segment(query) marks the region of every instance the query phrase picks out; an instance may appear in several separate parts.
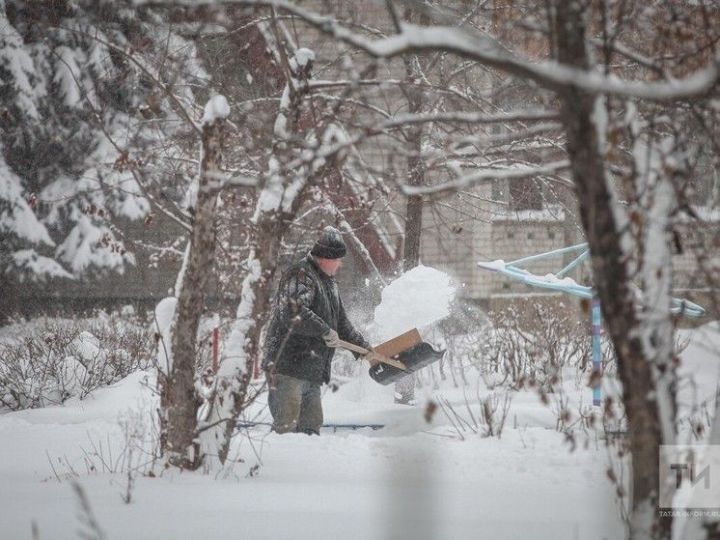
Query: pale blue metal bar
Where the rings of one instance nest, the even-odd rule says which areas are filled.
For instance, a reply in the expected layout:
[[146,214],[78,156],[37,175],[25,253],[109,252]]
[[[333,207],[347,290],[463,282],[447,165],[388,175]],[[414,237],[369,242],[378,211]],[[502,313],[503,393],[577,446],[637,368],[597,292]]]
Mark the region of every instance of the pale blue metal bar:
[[583,262],[589,257],[589,250],[586,250],[582,253],[565,267],[554,275],[559,278],[561,278],[564,276]]
[[588,248],[587,242],[573,246],[559,249],[535,255],[525,257],[506,263],[507,265],[518,266],[527,263],[550,258],[572,252],[583,250]]
[[482,267],[496,271],[513,279],[529,285],[571,294],[579,297],[591,299],[593,295],[592,290],[589,286],[580,285],[568,278],[562,279],[557,279],[553,274],[543,277],[531,273],[526,270],[509,265],[501,268],[493,268],[485,266],[481,263],[477,263]]
[[704,316],[706,312],[704,308],[688,300],[676,298],[672,297],[671,312],[676,315],[686,315],[694,318],[698,318]]
[[[540,254],[522,258],[502,265],[495,263],[476,263],[481,267],[500,273],[528,285],[557,291],[592,300],[594,294],[591,287],[578,284],[570,278],[562,278],[563,274],[580,264],[589,255],[589,250],[583,253],[571,263],[556,274],[549,274],[545,276],[538,276],[516,265],[539,261],[582,249],[587,248],[587,244],[580,244],[568,248],[564,248]],[[706,312],[702,306],[685,299],[672,297],[671,312],[676,315],[683,315],[695,318],[703,317]]]
[[[557,275],[549,274],[543,277],[531,273],[526,270],[509,265],[503,267],[487,266],[482,263],[477,263],[481,267],[495,271],[513,279],[531,286],[552,290],[576,296],[581,298],[592,299],[594,295],[593,289],[591,287],[578,284],[573,280],[569,278],[558,279]],[[706,312],[704,308],[686,299],[676,298],[672,297],[671,312],[675,315],[684,315],[694,318],[698,318],[704,316]]]

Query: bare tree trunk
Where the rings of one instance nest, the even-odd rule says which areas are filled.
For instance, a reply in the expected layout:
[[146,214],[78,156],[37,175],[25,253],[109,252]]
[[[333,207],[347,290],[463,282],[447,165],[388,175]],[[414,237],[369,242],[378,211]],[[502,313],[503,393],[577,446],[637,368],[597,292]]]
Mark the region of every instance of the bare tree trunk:
[[335,214],[340,230],[346,234],[346,240],[352,247],[352,251],[358,256],[360,260],[365,266],[366,273],[373,275],[375,281],[383,287],[386,286],[386,281],[371,256],[366,247],[358,237],[353,229],[341,211],[333,205],[333,210]]
[[[422,222],[424,201],[422,195],[408,195],[406,209],[403,254],[403,272],[407,272],[419,265],[420,261]],[[407,139],[410,144],[410,151],[407,159],[408,175],[408,185],[413,186],[423,185],[425,181],[425,174],[422,153],[422,141],[424,130],[423,123],[408,127]],[[419,113],[423,110],[424,100],[423,91],[418,87],[417,83],[421,75],[418,56],[404,57],[407,85],[404,91],[408,102],[408,113],[413,114]],[[415,375],[408,375],[395,383],[395,402],[407,404],[413,402],[415,395]],[[412,15],[411,10],[406,10],[405,18],[409,21]]]
[[[195,390],[196,341],[199,323],[204,307],[205,291],[212,267],[215,249],[215,226],[214,222],[218,190],[217,185],[217,175],[221,164],[224,133],[226,123],[224,115],[205,122],[202,131],[202,156],[192,231],[180,282],[171,343],[172,364],[166,382],[166,387],[162,393],[164,400],[162,407],[167,428],[166,437],[168,463],[178,467],[194,469],[199,465],[199,457],[196,446],[197,411],[201,401]],[[227,102],[219,96],[213,100],[221,99],[227,108]]]
[[[605,129],[599,119],[605,115],[602,99],[578,90],[565,88],[560,91],[561,105],[561,118],[567,134],[567,150],[570,157],[573,180],[576,186],[583,226],[591,252],[594,280],[602,305],[604,317],[616,350],[619,374],[623,387],[623,399],[628,420],[633,469],[632,492],[631,538],[670,538],[670,518],[662,518],[657,514],[659,446],[662,442],[661,422],[650,360],[646,356],[640,333],[641,323],[637,315],[627,255],[622,246],[623,225],[614,212],[613,192],[606,174],[605,157],[601,152],[601,131]],[[555,22],[559,62],[588,70],[590,63],[586,48],[584,12],[589,12],[589,2],[560,2],[555,2]]]
[[[420,259],[421,233],[422,229],[423,199],[421,195],[410,195],[407,200],[406,209],[406,223],[404,239],[403,262],[403,271],[408,271],[418,266]],[[421,171],[422,166],[420,158],[412,157],[408,158],[409,174],[409,185],[422,185],[424,179],[424,175]]]
[[[420,258],[423,206],[423,197],[419,195],[411,195],[407,197],[403,258],[403,272],[418,266]],[[418,124],[408,127],[407,138],[410,145],[410,151],[407,159],[408,175],[408,185],[413,186],[424,185],[425,175],[422,153],[422,140],[424,132],[424,124]],[[422,76],[417,54],[409,57],[404,57],[406,76],[406,85],[404,92],[408,102],[408,113],[415,114],[422,112],[424,103],[423,91],[417,84]],[[412,11],[408,9],[404,15],[407,20],[412,19]],[[423,22],[427,24],[427,18],[423,16]]]
[[260,334],[268,319],[272,283],[277,271],[282,241],[304,201],[309,189],[326,170],[326,164],[317,165],[314,160],[293,170],[287,170],[285,166],[297,156],[290,146],[292,139],[304,140],[299,135],[299,123],[303,101],[309,91],[308,80],[314,56],[311,51],[302,48],[293,59],[293,68],[288,70],[288,81],[284,91],[274,129],[275,133],[274,151],[269,159],[267,180],[259,195],[255,212],[247,262],[248,274],[243,282],[240,303],[230,337],[226,345],[222,363],[216,377],[216,386],[209,413],[201,428],[202,452],[207,459],[206,466],[211,467],[210,460],[216,458],[223,464],[227,461],[236,421],[253,397],[249,392],[253,368],[261,353]]
[[[261,215],[255,225],[257,233],[252,236],[249,260],[251,265],[250,272],[243,285],[241,305],[238,309],[238,320],[243,322],[242,328],[234,328],[235,338],[231,337],[226,357],[240,354],[244,360],[243,369],[235,374],[236,384],[230,396],[232,407],[229,412],[229,418],[237,419],[248,404],[249,388],[254,366],[259,360],[261,352],[260,334],[267,321],[270,310],[271,286],[277,271],[282,242],[288,230],[288,226],[297,212],[299,205],[295,205],[294,211],[291,216],[281,212],[271,212]],[[235,421],[224,422],[222,436],[218,441],[218,458],[222,464],[227,460],[232,435],[235,430]],[[227,370],[221,369],[219,376],[228,376]],[[237,349],[242,342],[242,348]]]

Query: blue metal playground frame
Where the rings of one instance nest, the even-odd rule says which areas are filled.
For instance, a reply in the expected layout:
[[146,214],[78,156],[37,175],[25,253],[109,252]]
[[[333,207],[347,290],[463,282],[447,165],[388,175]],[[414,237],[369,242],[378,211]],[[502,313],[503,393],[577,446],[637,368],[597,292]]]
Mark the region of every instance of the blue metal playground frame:
[[[477,263],[479,267],[500,273],[514,280],[530,286],[543,288],[591,300],[593,370],[600,374],[602,369],[601,358],[601,306],[592,287],[579,284],[566,275],[586,260],[590,254],[587,242],[576,245],[522,258],[506,263],[504,261],[482,262]],[[530,272],[522,267],[523,265],[564,255],[570,253],[580,253],[577,257],[556,273],[539,276]],[[705,309],[697,304],[684,299],[672,298],[671,310],[673,314],[689,316],[694,318],[701,317],[705,314]],[[593,389],[593,405],[601,406],[601,397],[600,376],[597,383]]]

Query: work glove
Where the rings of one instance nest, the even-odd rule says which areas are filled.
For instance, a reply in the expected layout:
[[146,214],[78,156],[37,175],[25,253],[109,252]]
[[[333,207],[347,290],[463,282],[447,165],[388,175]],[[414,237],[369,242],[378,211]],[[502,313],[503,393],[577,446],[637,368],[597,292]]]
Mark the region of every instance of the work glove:
[[326,333],[322,337],[327,347],[335,348],[339,346],[340,339],[338,334],[335,330],[331,329]]
[[381,363],[380,360],[381,356],[377,353],[371,350],[368,353],[361,357],[365,360],[372,366],[370,367],[374,367],[380,363]]

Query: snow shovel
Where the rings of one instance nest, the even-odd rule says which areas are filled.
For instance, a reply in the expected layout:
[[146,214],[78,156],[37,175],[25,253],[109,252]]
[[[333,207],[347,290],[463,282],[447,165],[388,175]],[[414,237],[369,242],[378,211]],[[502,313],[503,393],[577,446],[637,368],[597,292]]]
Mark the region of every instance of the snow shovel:
[[[443,357],[445,351],[437,351],[429,344],[423,341],[417,329],[413,329],[374,348],[374,352],[378,355],[380,363],[370,368],[369,375],[377,382],[384,385],[388,385],[409,374],[437,361]],[[362,354],[368,354],[368,350],[350,343],[340,340],[340,347]]]
[[430,344],[421,341],[396,355],[392,360],[401,362],[406,368],[406,370],[400,370],[392,364],[382,363],[370,368],[369,375],[377,382],[384,385],[388,385],[439,360],[443,357],[445,351],[436,351]]

